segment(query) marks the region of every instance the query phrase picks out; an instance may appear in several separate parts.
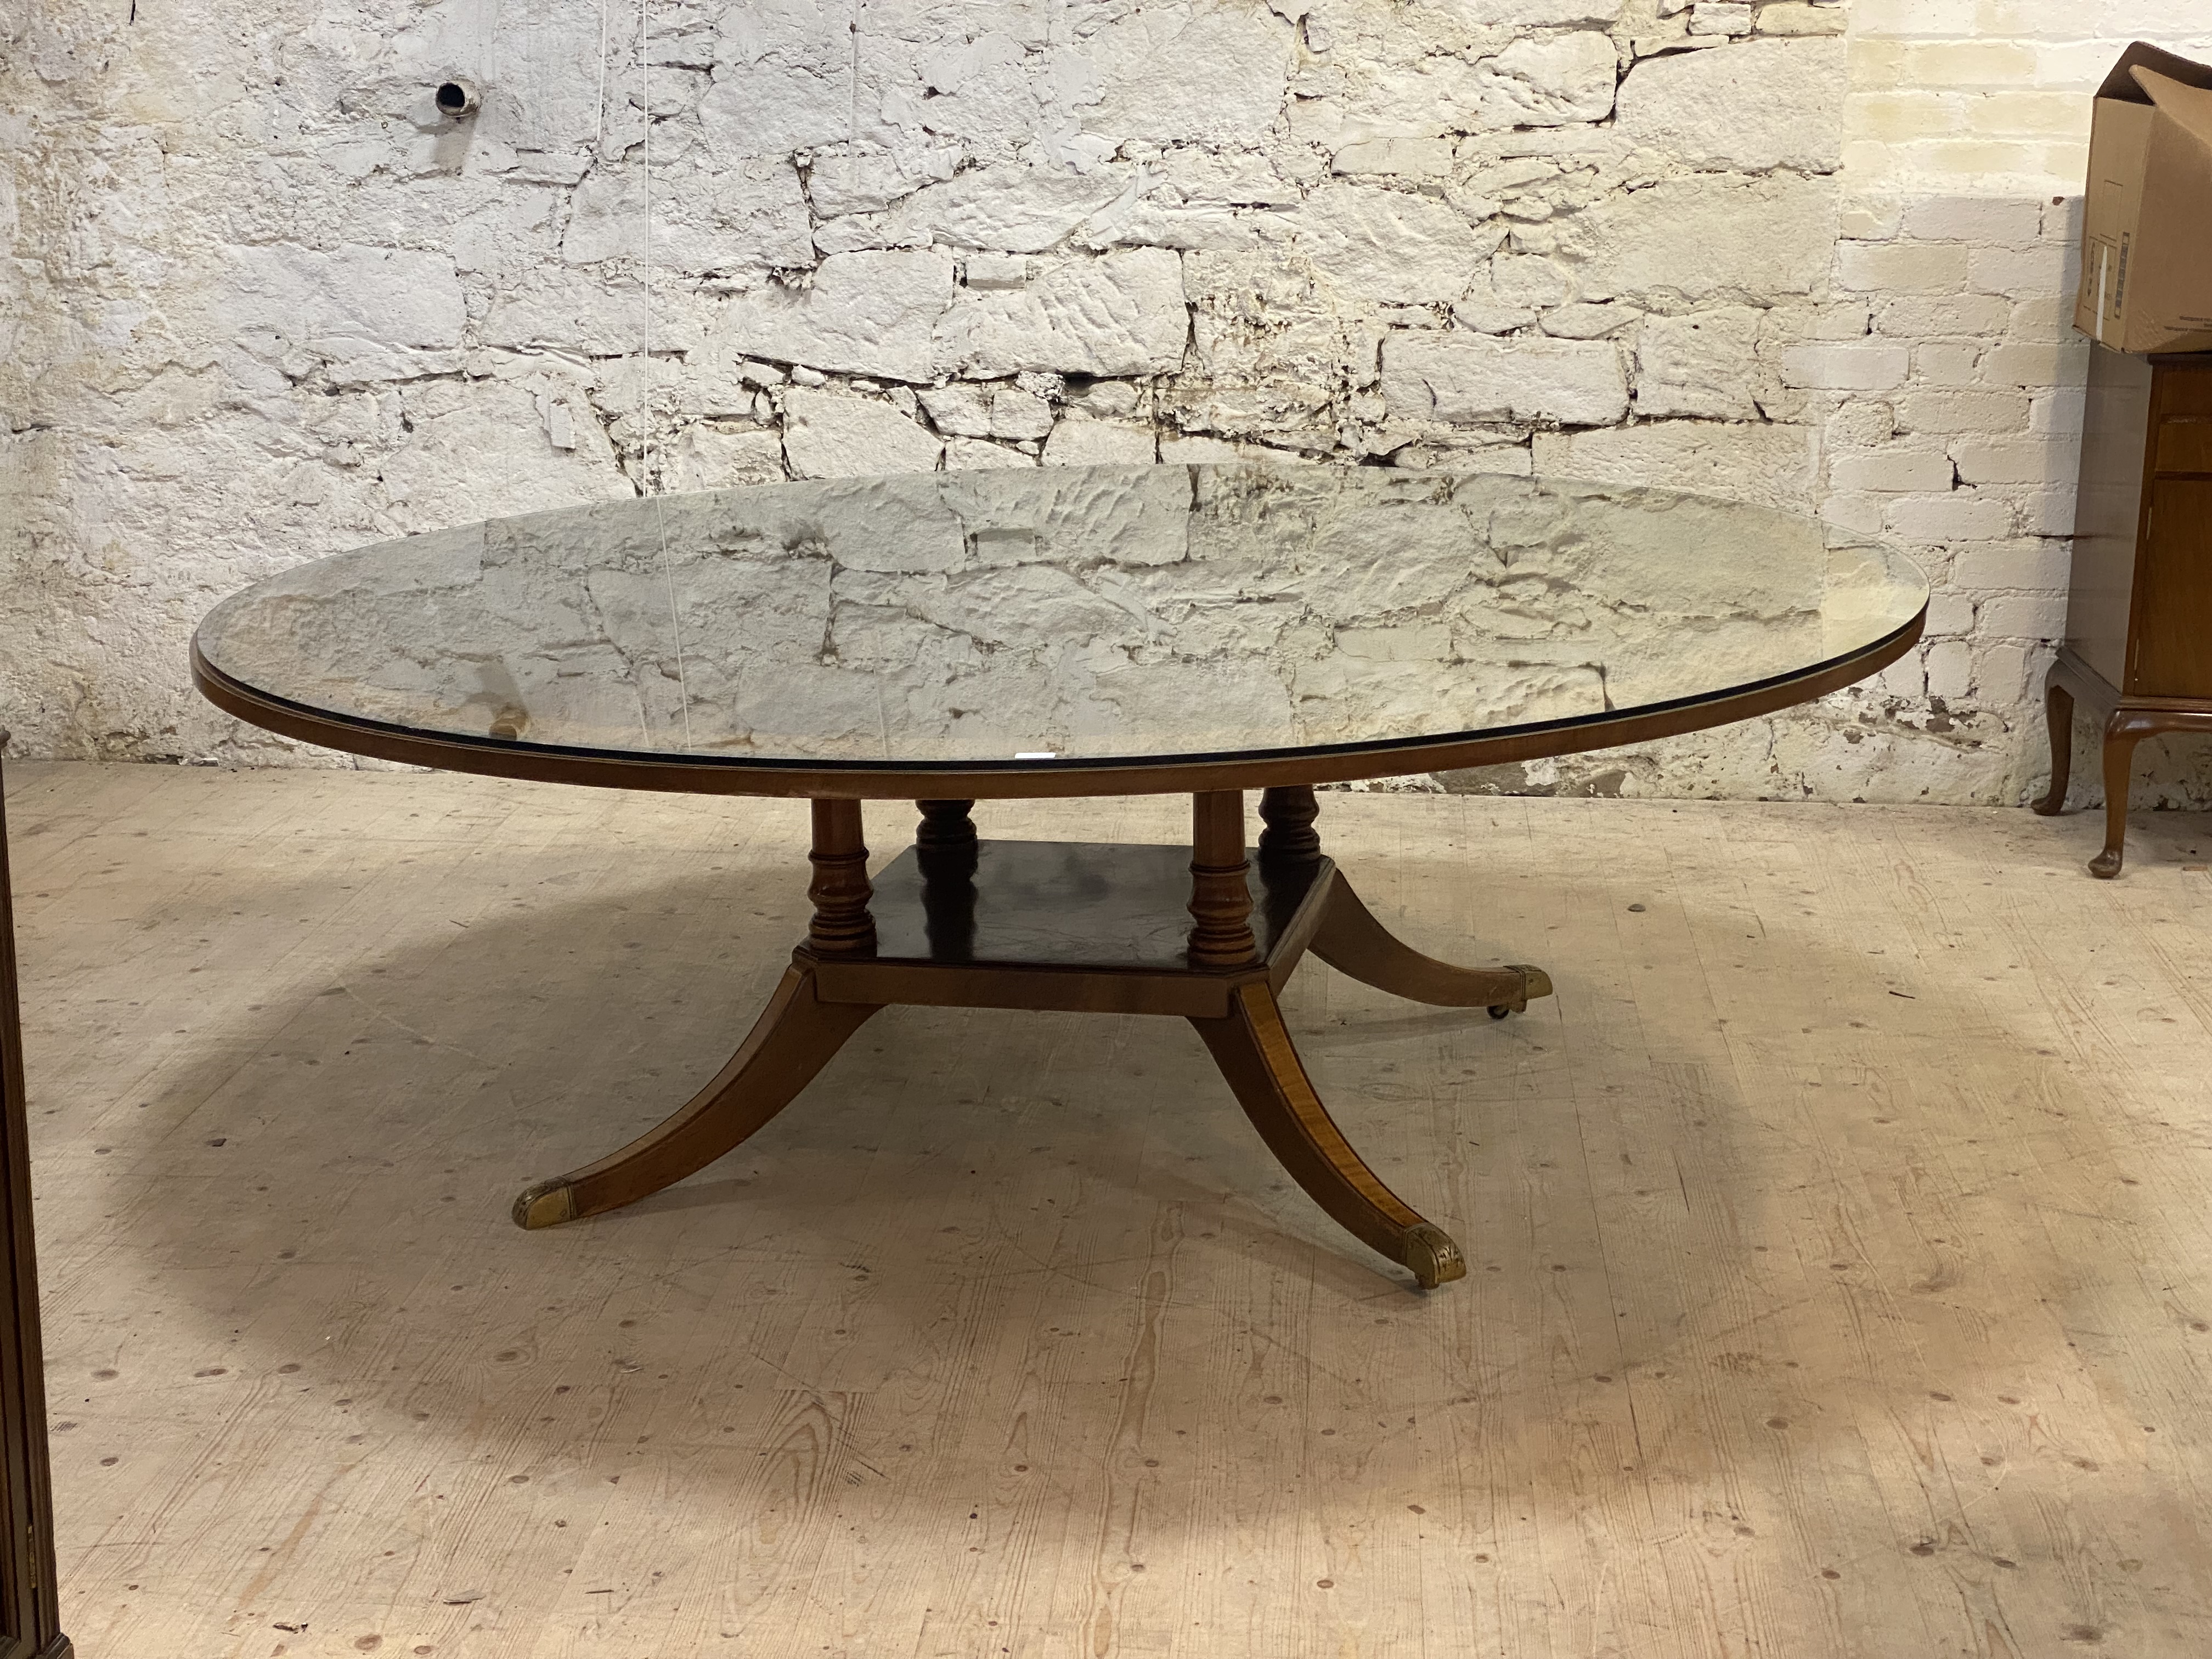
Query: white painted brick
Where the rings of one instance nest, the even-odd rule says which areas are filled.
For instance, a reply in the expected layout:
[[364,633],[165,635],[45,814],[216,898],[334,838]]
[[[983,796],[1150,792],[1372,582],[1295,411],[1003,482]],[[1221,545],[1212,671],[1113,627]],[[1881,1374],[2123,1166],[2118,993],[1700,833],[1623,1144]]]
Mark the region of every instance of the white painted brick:
[[1975,621],[1975,602],[1970,594],[1940,590],[1930,596],[1925,632],[1929,637],[1962,636],[1972,632]]
[[1834,527],[1869,536],[1880,535],[1884,528],[1884,512],[1889,496],[1874,493],[1857,493],[1838,490],[1829,494],[1820,506],[1820,515],[1823,522]]
[[1974,695],[1983,702],[2000,707],[2016,707],[2029,702],[2031,676],[2040,654],[2032,648],[2007,642],[1978,646],[1973,659],[1972,682]]
[[1970,491],[1960,490],[1946,494],[1904,496],[1891,502],[1885,514],[1885,529],[1892,534],[1916,541],[1942,543],[1992,539],[2013,535],[2015,517],[2008,503],[1981,497]]
[[1961,480],[1967,483],[2071,483],[2078,473],[2078,446],[2068,442],[2028,437],[1961,439],[1952,443],[1948,449]]
[[2039,538],[2030,538],[1962,549],[1954,559],[1951,579],[1960,588],[1979,592],[1993,592],[2008,590],[2064,591],[2069,584],[2070,554],[2067,544]]
[[1932,297],[1911,296],[1881,301],[1875,308],[1872,325],[1884,337],[1903,339],[1919,339],[1958,337],[1994,337],[2004,331],[2012,318],[2014,307],[1999,295],[1959,295]]
[[1827,343],[1795,346],[1783,352],[1784,384],[1817,389],[1878,391],[1894,387],[1904,382],[1910,367],[1910,353],[1902,347],[1876,341],[1855,343]]
[[2027,424],[2032,432],[2079,435],[2084,428],[2086,392],[2081,388],[2063,388],[2034,395]]
[[2053,538],[2071,537],[2075,532],[2077,519],[2077,489],[2068,486],[2033,491],[2027,495],[2021,507],[2023,530],[2033,535]]
[[1935,433],[2016,433],[2028,427],[2030,400],[2025,394],[1981,391],[1930,390],[1909,392],[1897,401],[1899,427],[1901,431]]
[[1968,696],[1972,684],[1972,649],[1966,641],[1947,640],[1929,646],[1925,652],[1927,695],[1950,702],[1962,701]]
[[1877,678],[1876,683],[1887,696],[1908,702],[1917,702],[1927,695],[1927,675],[1925,651],[1933,648],[1932,645],[1921,650],[1910,653],[1886,668]]
[[2081,385],[2086,380],[2089,343],[2083,339],[2002,345],[1985,354],[1979,365],[1979,377],[1985,384],[2034,388]]
[[1903,222],[1906,235],[1924,241],[1952,240],[1982,244],[2030,246],[2041,240],[2042,209],[2041,200],[1945,195],[1906,204]]
[[1978,607],[1978,634],[1984,639],[2057,640],[2064,635],[2067,605],[2063,594],[2006,594],[1983,600]]
[[2026,248],[1978,247],[1970,250],[1967,280],[1973,291],[2015,298],[2072,295],[2076,285],[2075,253],[2069,247],[2040,245]]
[[1963,289],[1967,283],[1970,251],[1963,246],[1939,243],[1876,243],[1847,242],[1838,246],[1837,278],[1839,286],[1849,291],[1883,294],[1943,294]]
[[1917,384],[1938,386],[1972,386],[1981,383],[1978,369],[1984,350],[1977,344],[1960,343],[1931,343],[1917,346],[1912,352],[1912,378]]
[[1893,448],[1880,451],[1834,456],[1830,464],[1830,482],[1836,489],[1905,493],[1948,490],[1954,483],[1954,473],[1951,458],[1938,451]]
[[2075,298],[2070,292],[2035,295],[2010,302],[2010,315],[2003,331],[2007,340],[2044,344],[2069,337]]

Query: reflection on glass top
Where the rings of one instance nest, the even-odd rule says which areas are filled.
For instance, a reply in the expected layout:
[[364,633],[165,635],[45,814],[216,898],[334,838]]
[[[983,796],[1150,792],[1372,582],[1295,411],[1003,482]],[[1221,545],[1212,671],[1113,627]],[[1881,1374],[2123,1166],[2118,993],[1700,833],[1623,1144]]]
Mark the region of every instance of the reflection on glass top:
[[443,736],[756,765],[1108,761],[1391,744],[1578,720],[1732,690],[1852,654],[1906,627],[1926,601],[1925,580],[1905,558],[1875,546],[1831,547],[1814,520],[1667,491],[1570,481],[1313,465],[1236,465],[997,471],[786,484],[560,509],[386,543],[305,565],[232,597],[204,619],[198,645],[216,672],[257,692],[340,719]]

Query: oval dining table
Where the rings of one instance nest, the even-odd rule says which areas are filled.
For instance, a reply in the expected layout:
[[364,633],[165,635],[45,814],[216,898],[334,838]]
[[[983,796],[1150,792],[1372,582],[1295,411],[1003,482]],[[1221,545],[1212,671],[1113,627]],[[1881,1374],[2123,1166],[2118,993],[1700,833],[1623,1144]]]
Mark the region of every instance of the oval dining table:
[[[1371,1170],[1331,1116],[1303,1066],[1277,997],[1304,954],[1406,999],[1506,1017],[1553,988],[1540,966],[1455,966],[1413,951],[1371,915],[1322,848],[1315,786],[1596,750],[1741,720],[1837,691],[1896,660],[1920,637],[1929,586],[1907,558],[1790,513],[1662,489],[1559,478],[1301,465],[1015,469],[799,483],[572,507],[388,541],[284,570],[223,601],[202,621],[191,648],[195,683],[222,710],[288,737],[404,763],[565,784],[810,799],[812,919],[775,991],[728,1063],[671,1117],[595,1163],[525,1188],[513,1215],[532,1229],[621,1207],[691,1175],[763,1127],[875,1012],[891,1004],[1174,1015],[1191,1021],[1267,1147],[1324,1212],[1428,1289],[1465,1274],[1461,1250]],[[980,837],[971,808],[989,799],[1188,793],[1194,799],[1188,847],[1010,842]],[[862,804],[914,801],[913,844],[871,876]],[[1256,789],[1262,832],[1247,846],[1246,793]]]

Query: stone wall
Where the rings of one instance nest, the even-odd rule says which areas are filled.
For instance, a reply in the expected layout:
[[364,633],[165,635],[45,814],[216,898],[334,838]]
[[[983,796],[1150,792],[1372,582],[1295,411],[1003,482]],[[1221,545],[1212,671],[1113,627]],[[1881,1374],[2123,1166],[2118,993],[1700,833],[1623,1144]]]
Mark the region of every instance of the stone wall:
[[[1908,543],[1939,579],[1929,646],[1875,684],[1774,719],[1637,751],[1447,780],[1451,787],[2017,801],[2042,769],[2039,673],[2059,617],[2083,356],[2063,327],[2087,90],[2130,34],[2212,56],[2202,0],[1304,0],[1065,3],[851,0],[262,0],[224,9],[20,0],[5,16],[9,329],[0,706],[32,752],[164,759],[296,760],[300,752],[218,718],[188,690],[183,643],[212,600],[270,570],[366,540],[559,501],[794,476],[1243,455],[1675,482],[1796,506]],[[2203,791],[2212,769],[2146,744],[2169,799]],[[474,117],[441,117],[431,89],[450,76],[482,88]]]

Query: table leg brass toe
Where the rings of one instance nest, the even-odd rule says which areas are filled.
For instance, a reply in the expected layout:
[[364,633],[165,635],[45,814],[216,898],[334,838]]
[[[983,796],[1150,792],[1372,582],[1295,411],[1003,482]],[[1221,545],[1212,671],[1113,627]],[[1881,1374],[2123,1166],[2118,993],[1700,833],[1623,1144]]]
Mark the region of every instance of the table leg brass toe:
[[1413,1271],[1420,1287],[1427,1290],[1466,1277],[1467,1264],[1455,1241],[1441,1229],[1425,1222],[1407,1231],[1403,1236],[1401,1261]]
[[516,1224],[528,1231],[555,1226],[576,1218],[574,1189],[565,1176],[532,1184],[518,1195],[514,1203],[512,1215]]

